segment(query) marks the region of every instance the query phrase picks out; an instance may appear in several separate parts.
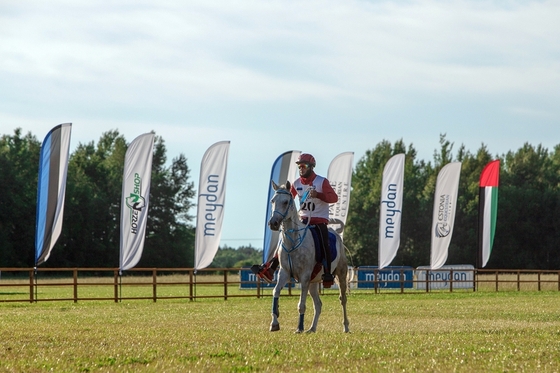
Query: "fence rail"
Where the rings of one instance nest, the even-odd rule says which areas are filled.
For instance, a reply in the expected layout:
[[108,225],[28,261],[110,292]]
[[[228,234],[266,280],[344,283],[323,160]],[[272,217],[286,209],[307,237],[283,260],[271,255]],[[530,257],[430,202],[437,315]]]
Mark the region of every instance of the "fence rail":
[[[137,268],[129,270],[122,274],[114,268],[0,268],[0,302],[22,302],[71,301],[75,303],[82,301],[103,300],[117,302],[125,300],[144,300],[185,299],[220,298],[225,300],[240,297],[262,297],[271,296],[273,285],[261,281],[246,268],[209,268],[196,271],[192,268]],[[351,272],[349,287],[351,292],[374,293],[405,293],[443,291],[560,291],[560,270],[495,270],[483,269],[436,271],[415,269],[413,275],[403,268],[394,270],[388,275],[383,270],[375,269],[350,268]],[[284,293],[288,295],[299,295],[298,284],[290,281]],[[322,289],[323,293],[337,294],[336,288]]]

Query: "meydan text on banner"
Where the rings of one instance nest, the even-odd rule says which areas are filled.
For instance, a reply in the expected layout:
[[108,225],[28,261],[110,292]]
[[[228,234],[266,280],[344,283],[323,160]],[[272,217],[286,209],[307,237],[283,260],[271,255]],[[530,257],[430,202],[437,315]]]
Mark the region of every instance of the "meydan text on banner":
[[474,266],[470,265],[445,265],[437,270],[431,270],[429,266],[421,266],[416,268],[415,275],[416,279],[415,284],[415,288],[419,290],[426,290],[428,283],[429,290],[446,289],[454,288],[452,289],[472,289],[474,286]]

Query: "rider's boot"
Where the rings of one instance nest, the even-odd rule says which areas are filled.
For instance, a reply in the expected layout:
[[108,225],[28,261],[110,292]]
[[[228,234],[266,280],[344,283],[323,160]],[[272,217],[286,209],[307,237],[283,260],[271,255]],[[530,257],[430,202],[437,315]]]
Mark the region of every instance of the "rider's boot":
[[253,265],[250,270],[260,278],[264,280],[268,283],[272,283],[274,279],[274,273],[279,263],[277,256],[275,256],[271,261],[264,263],[260,265]]
[[334,277],[331,272],[331,254],[329,245],[328,234],[328,228],[326,224],[320,226],[321,240],[323,248],[324,258],[325,256],[324,274],[322,275],[323,287],[326,288],[330,288],[334,283]]

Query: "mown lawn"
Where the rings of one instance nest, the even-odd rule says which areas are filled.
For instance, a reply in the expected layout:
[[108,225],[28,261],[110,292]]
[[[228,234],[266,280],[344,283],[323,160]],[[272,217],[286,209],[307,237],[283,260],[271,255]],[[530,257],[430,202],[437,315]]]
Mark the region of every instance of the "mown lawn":
[[[293,334],[297,324],[297,297],[281,298],[281,331],[269,333],[271,300],[248,298],[157,301],[140,300],[115,303],[110,301],[15,303],[0,303],[0,371],[5,372],[339,372],[418,372],[560,372],[560,292],[478,292],[395,294],[366,294],[352,293],[349,297],[350,334],[342,333],[340,306],[336,295],[323,296],[323,312],[316,334]],[[307,328],[312,318],[311,308],[305,318]]]

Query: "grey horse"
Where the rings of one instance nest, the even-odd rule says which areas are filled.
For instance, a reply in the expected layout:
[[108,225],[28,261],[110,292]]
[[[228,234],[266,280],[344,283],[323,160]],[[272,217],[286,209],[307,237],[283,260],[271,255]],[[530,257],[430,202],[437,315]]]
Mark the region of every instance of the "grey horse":
[[[277,283],[273,291],[272,321],[270,327],[270,331],[277,331],[281,328],[278,320],[279,314],[279,298],[281,290],[292,277],[301,284],[301,292],[298,305],[299,315],[299,321],[296,333],[304,332],[304,317],[306,310],[306,300],[308,291],[313,301],[314,309],[314,316],[311,326],[306,332],[316,332],[318,320],[321,313],[322,303],[319,295],[322,270],[311,278],[316,262],[313,236],[308,226],[301,222],[298,216],[297,209],[290,191],[290,185],[289,181],[284,185],[279,186],[272,180],[272,185],[275,193],[271,201],[272,213],[268,223],[272,230],[281,231],[280,242],[277,250],[279,258],[280,266]],[[337,236],[336,245],[337,255],[331,265],[334,275],[339,287],[339,298],[343,313],[343,332],[349,332],[349,323],[347,315],[347,277],[348,265],[343,244],[339,235],[331,229]]]

